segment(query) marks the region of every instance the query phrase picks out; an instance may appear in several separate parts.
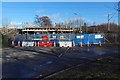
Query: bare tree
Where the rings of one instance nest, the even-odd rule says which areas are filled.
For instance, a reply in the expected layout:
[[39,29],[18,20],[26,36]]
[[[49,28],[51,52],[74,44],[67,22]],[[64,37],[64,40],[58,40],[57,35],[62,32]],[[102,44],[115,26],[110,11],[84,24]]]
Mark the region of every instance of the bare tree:
[[6,19],[8,18],[3,18],[5,19],[2,19],[2,27],[4,28],[8,28],[10,24],[10,20]]
[[35,20],[36,18],[35,23],[40,27],[48,27],[52,26],[52,22],[48,16],[44,16],[40,17],[41,16],[36,15]]

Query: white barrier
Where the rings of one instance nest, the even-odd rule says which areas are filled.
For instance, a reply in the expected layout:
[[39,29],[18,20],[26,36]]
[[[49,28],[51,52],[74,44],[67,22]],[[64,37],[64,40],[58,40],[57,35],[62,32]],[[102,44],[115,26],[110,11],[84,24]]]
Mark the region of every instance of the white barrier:
[[103,38],[103,36],[99,34],[97,34],[96,36],[95,34],[95,39]]
[[79,35],[81,36],[76,36],[77,39],[83,39],[84,37],[84,35]]
[[62,47],[72,47],[72,42],[70,41],[59,41],[59,46]]
[[23,41],[22,44],[23,47],[27,47],[32,46],[33,47],[34,46],[34,42],[31,42]]

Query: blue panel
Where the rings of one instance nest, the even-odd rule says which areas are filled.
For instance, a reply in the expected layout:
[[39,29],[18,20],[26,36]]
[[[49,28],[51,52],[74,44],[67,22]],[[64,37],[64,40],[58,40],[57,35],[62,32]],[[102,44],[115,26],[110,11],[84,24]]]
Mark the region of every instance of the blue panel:
[[89,40],[89,34],[84,34],[84,38],[83,43],[85,46]]
[[94,34],[89,34],[88,39],[90,40],[88,40],[90,44],[93,44],[95,40],[94,39]]
[[37,34],[33,36],[35,37],[33,38],[41,38],[41,34]]
[[[60,46],[58,44],[59,39],[60,41],[60,36],[63,35],[65,39],[69,39],[73,42],[74,42],[76,46],[80,46],[80,42],[82,41],[82,44],[85,45],[86,45],[89,40],[89,44],[98,44],[99,42],[103,43],[104,39],[103,41],[103,38],[95,38],[95,35],[99,35],[103,36],[102,32],[101,34],[34,34],[36,35],[32,34],[25,34],[19,35],[21,34],[16,34],[14,37],[14,42],[16,46],[19,40],[21,44],[23,42],[21,41],[28,40],[32,41],[32,39],[37,38],[41,38],[43,36],[49,36],[47,37],[52,38],[52,36],[56,36],[56,39],[55,40],[51,40],[53,44],[55,42],[56,42],[56,46]],[[76,36],[81,36],[82,35],[85,37],[81,39],[80,38],[76,38]]]

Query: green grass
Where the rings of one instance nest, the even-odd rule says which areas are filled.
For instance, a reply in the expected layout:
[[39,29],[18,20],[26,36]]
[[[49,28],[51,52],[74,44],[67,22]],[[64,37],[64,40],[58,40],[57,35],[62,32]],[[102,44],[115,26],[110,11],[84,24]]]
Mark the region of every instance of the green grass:
[[97,60],[86,64],[81,66],[79,66],[73,69],[68,70],[53,76],[47,79],[51,79],[55,78],[53,79],[71,78],[78,78],[82,79],[97,78],[103,78],[114,79],[112,80],[116,79],[119,80],[120,78],[119,66],[120,67],[119,65],[120,61],[120,56],[118,57],[110,57]]

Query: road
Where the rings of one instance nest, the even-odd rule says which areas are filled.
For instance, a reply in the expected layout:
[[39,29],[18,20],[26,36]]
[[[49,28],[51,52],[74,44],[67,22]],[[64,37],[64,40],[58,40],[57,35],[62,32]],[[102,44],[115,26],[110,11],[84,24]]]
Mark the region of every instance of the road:
[[14,48],[3,48],[2,61],[2,75],[3,79],[6,78],[20,78],[18,79],[25,78],[27,79],[32,78],[43,78],[48,76],[59,71],[72,67],[79,64],[83,64],[90,61],[93,61],[100,58],[110,56],[117,56],[119,53],[118,49],[119,47],[115,45],[111,45],[109,46],[103,46],[99,47],[97,46],[93,46],[87,47],[85,46],[81,48],[80,47],[68,48],[53,48],[55,47],[50,48],[46,48],[32,47]]
[[2,48],[0,46],[0,80],[2,77]]

